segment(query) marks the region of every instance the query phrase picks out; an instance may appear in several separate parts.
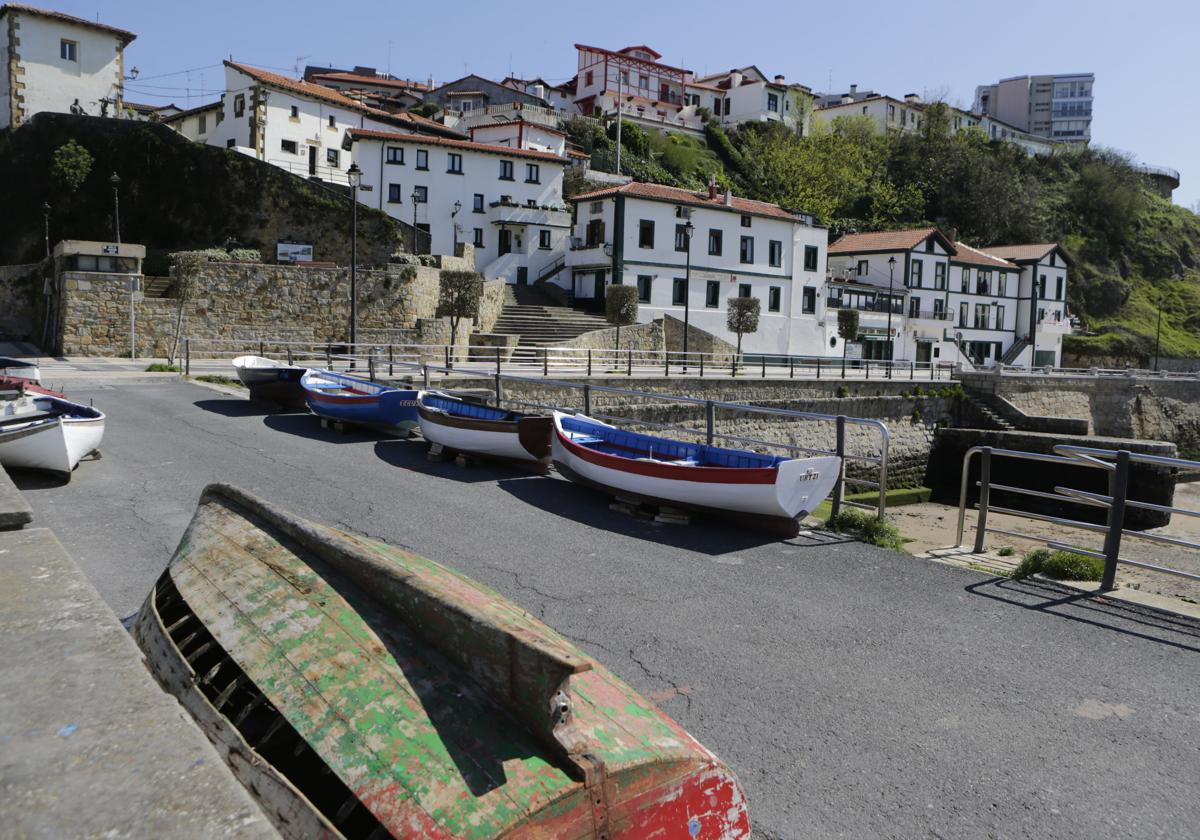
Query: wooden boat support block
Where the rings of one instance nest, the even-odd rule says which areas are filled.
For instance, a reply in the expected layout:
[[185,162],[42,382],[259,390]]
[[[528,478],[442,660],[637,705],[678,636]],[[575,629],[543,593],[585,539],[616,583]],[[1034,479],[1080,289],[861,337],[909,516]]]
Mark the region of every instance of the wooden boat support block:
[[8,530],[21,528],[32,521],[32,510],[27,501],[16,487],[4,469],[0,467],[0,530]]
[[3,723],[0,772],[0,824],[6,837],[278,837],[275,830],[174,698],[162,691],[148,673],[132,638],[48,529],[34,528],[0,534],[0,719]]

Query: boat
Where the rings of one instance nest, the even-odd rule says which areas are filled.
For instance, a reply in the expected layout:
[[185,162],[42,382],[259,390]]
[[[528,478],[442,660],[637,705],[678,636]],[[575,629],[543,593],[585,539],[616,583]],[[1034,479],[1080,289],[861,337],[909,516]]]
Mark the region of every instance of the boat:
[[306,407],[305,393],[299,381],[307,368],[288,364],[260,356],[252,355],[243,355],[233,359],[232,364],[240,381],[249,389],[251,399],[269,401],[288,409]]
[[422,435],[427,441],[455,451],[512,462],[546,472],[550,463],[553,420],[548,416],[526,415],[467,401],[457,396],[435,391],[423,391],[418,398],[418,414]]
[[410,433],[418,426],[417,398],[419,391],[404,389],[327,370],[309,369],[302,375],[300,380],[309,409],[315,414],[326,419],[391,432],[395,431]]
[[58,397],[66,400],[65,393],[47,388],[31,380],[4,375],[0,375],[0,392],[16,391]]
[[0,376],[29,380],[35,383],[40,383],[41,375],[39,366],[35,363],[12,357],[6,357],[0,356]]
[[8,392],[0,405],[0,464],[7,468],[43,470],[70,475],[81,459],[99,448],[105,429],[105,414],[99,410],[57,397],[33,393],[23,394]]
[[624,430],[586,416],[554,412],[553,461],[557,470],[574,482],[642,502],[699,511],[737,520],[744,524],[793,535],[799,532],[799,518],[813,511],[831,492],[839,476],[840,460],[837,456],[791,458],[679,441]]
[[661,710],[572,643],[500,594],[449,568],[384,543],[305,520],[233,486],[209,485],[178,547],[138,613],[132,632],[154,677],[190,713],[238,778],[285,837],[493,838],[748,840],[751,833],[745,797],[734,772]]

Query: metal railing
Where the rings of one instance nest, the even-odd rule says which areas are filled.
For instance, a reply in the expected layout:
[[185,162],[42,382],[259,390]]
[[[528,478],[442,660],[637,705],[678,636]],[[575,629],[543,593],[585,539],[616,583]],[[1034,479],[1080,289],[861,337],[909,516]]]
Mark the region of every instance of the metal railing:
[[[956,547],[963,547],[971,458],[980,455],[979,499],[976,508],[978,512],[973,549],[974,553],[983,553],[988,533],[1035,541],[1053,549],[1099,558],[1105,562],[1101,591],[1114,590],[1117,567],[1121,564],[1200,581],[1200,575],[1120,556],[1122,540],[1127,537],[1180,548],[1200,549],[1200,543],[1169,536],[1124,528],[1126,508],[1200,517],[1200,511],[1128,499],[1131,464],[1138,463],[1169,469],[1200,470],[1200,462],[1121,450],[1103,449],[1063,444],[1055,446],[1051,454],[975,446],[966,452],[963,459],[957,527]],[[991,482],[992,459],[997,457],[1108,471],[1108,493],[1103,494],[1057,485],[1052,493]],[[988,517],[992,511],[1103,535],[1103,546],[1098,550],[1069,544],[1062,539],[1048,539],[988,525]],[[1102,525],[991,504],[990,496],[993,490],[1069,504],[1108,509],[1106,524]]]

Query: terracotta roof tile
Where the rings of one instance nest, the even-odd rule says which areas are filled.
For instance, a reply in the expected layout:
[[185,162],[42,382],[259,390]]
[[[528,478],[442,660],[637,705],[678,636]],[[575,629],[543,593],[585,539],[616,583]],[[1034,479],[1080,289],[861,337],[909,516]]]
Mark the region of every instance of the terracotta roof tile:
[[744,214],[765,216],[800,222],[800,217],[774,204],[737,197],[732,197],[732,206],[725,205],[723,193],[719,191],[715,199],[710,199],[707,192],[700,192],[658,184],[639,182],[632,182],[622,185],[604,188],[573,196],[570,200],[575,202],[622,194],[640,198],[719,209]]
[[136,34],[127,30],[77,17],[60,12],[38,8],[22,4],[5,4],[0,7],[0,18],[9,12],[14,12],[35,15],[90,28],[106,31],[116,36],[121,40],[123,45],[127,45],[137,38]]
[[325,73],[314,73],[311,77],[315,80],[323,80],[348,83],[354,83],[384,87],[395,88],[402,90],[425,91],[428,87],[424,84],[405,80],[385,78],[345,72],[334,71]]
[[846,234],[830,245],[828,251],[829,255],[870,252],[911,250],[931,235],[938,233],[936,228],[929,227],[917,229]]
[[513,148],[500,145],[422,135],[404,134],[368,129],[352,128],[348,133],[354,138],[376,139],[394,142],[405,142],[423,145],[434,145],[506,156],[528,158],[561,164],[566,164],[565,158],[549,152]]
[[1047,255],[1050,251],[1060,247],[1055,243],[1038,243],[988,247],[988,252],[1008,260],[1039,260]]
[[954,263],[981,266],[991,268],[999,268],[1013,270],[1019,269],[1018,265],[991,253],[976,249],[961,242],[955,242],[955,247],[957,254],[950,259]]

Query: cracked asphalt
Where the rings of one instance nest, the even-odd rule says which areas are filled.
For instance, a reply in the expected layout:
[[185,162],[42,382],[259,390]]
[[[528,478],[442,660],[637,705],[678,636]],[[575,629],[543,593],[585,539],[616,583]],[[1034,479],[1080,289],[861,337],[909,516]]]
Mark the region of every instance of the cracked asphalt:
[[1078,598],[1047,583],[1012,582],[819,535],[780,541],[707,523],[685,526],[653,524],[610,511],[603,496],[561,480],[427,461],[422,443],[323,431],[312,416],[267,413],[240,399],[171,378],[99,377],[67,384],[73,399],[91,399],[110,415],[101,460],[84,462],[67,485],[29,474],[15,476],[35,509],[35,524],[50,526],[120,617],[135,612],[171,554],[206,483],[234,483],[312,519],[383,539],[454,567],[497,589],[560,631],[664,708],[736,770],[749,796],[756,837],[1039,838],[1182,837],[1200,834],[1200,626],[1173,617]]

